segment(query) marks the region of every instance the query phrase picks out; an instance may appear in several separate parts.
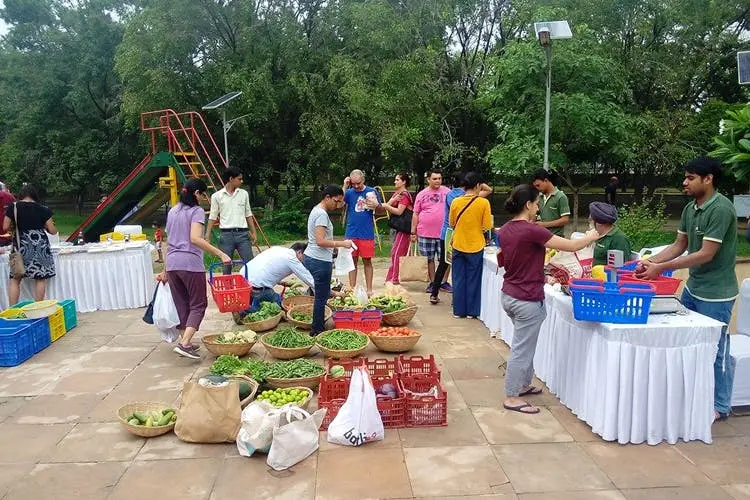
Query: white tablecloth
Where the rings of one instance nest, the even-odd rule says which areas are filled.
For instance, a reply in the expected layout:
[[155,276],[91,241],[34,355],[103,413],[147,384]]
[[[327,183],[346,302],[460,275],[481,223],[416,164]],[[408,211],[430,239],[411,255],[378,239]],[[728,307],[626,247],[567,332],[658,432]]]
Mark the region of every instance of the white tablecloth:
[[[151,244],[141,248],[130,248],[116,252],[82,253],[55,255],[56,276],[48,281],[46,298],[62,300],[71,298],[75,299],[78,312],[90,312],[98,310],[111,310],[144,307],[150,302],[154,288],[154,277],[151,253],[152,249]],[[0,256],[0,305],[4,309],[8,307],[8,279],[9,273],[8,254]],[[22,287],[21,300],[33,300],[33,280],[23,280]]]
[[[712,442],[711,427],[713,415],[713,366],[722,323],[690,311],[688,315],[651,315],[646,325],[622,325],[576,321],[573,317],[571,298],[546,286],[547,318],[542,326],[534,362],[536,375],[581,419],[591,425],[593,431],[609,441],[657,444],[663,440],[673,444],[679,439]],[[498,296],[495,304],[487,303],[486,310],[483,291],[482,313],[502,327],[502,338],[512,346],[512,325],[500,306]],[[493,289],[486,292],[488,296],[497,290],[497,280],[483,280],[483,285],[492,283]],[[493,270],[486,259],[485,272]]]

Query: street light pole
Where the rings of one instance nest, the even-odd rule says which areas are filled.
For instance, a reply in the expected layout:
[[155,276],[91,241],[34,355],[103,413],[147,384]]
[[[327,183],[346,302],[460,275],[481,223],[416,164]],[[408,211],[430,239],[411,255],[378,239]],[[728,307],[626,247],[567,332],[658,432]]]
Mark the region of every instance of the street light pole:
[[229,127],[227,126],[226,111],[225,109],[222,109],[222,119],[224,144],[225,160],[227,167],[229,167],[228,139],[227,134],[231,125]]
[[546,56],[547,66],[546,94],[545,113],[545,130],[544,153],[543,169],[549,170],[549,147],[550,125],[551,92],[551,40],[544,48]]

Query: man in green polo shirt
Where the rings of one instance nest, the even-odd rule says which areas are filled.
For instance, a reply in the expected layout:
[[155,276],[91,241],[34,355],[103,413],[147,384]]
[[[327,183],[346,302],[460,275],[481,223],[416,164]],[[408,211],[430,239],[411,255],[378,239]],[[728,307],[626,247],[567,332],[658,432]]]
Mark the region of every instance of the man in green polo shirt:
[[538,191],[542,193],[542,199],[539,204],[539,210],[537,224],[548,229],[554,234],[558,236],[564,237],[564,230],[565,226],[569,221],[571,213],[567,196],[555,186],[556,178],[554,173],[543,168],[536,170],[534,177],[533,185]]
[[[685,166],[685,178],[683,185],[685,193],[694,199],[683,210],[677,237],[674,243],[658,254],[641,263],[636,271],[636,277],[653,279],[666,270],[689,268],[689,277],[681,298],[683,305],[689,309],[729,325],[734,301],[738,294],[738,287],[735,270],[737,235],[737,218],[733,203],[715,189],[722,172],[721,161],[705,157],[697,157]],[[725,325],[720,336],[717,355],[714,365],[715,387],[714,396],[715,420],[722,420],[728,417],[731,410],[731,397],[733,382],[730,354],[730,338]],[[681,256],[687,248],[688,255]]]

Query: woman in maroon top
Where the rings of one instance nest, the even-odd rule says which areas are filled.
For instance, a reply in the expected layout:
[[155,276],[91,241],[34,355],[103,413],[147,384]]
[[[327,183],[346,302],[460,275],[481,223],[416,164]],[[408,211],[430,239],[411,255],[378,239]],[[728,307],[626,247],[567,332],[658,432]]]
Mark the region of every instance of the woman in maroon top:
[[554,235],[546,228],[534,223],[539,209],[539,193],[533,186],[524,184],[514,187],[505,204],[506,210],[513,215],[513,219],[502,226],[498,234],[503,257],[505,273],[502,291],[502,306],[514,324],[514,334],[506,374],[504,407],[509,410],[530,414],[538,413],[540,409],[522,400],[521,396],[539,394],[542,390],[531,385],[533,374],[533,360],[541,325],[546,316],[544,301],[544,287],[545,281],[544,268],[545,252],[547,248],[571,252],[578,251],[599,238],[599,234],[594,230],[588,231],[583,239],[570,240]]

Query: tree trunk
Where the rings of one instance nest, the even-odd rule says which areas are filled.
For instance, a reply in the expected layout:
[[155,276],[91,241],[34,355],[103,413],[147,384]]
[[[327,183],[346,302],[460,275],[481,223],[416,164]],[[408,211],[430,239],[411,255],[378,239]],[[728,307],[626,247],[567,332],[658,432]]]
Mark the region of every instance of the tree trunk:
[[573,230],[577,232],[578,226],[578,216],[579,212],[580,194],[580,189],[573,189],[573,204],[572,208],[573,216]]
[[82,216],[83,210],[84,199],[82,194],[79,193],[75,195],[75,199],[77,214],[78,216]]

